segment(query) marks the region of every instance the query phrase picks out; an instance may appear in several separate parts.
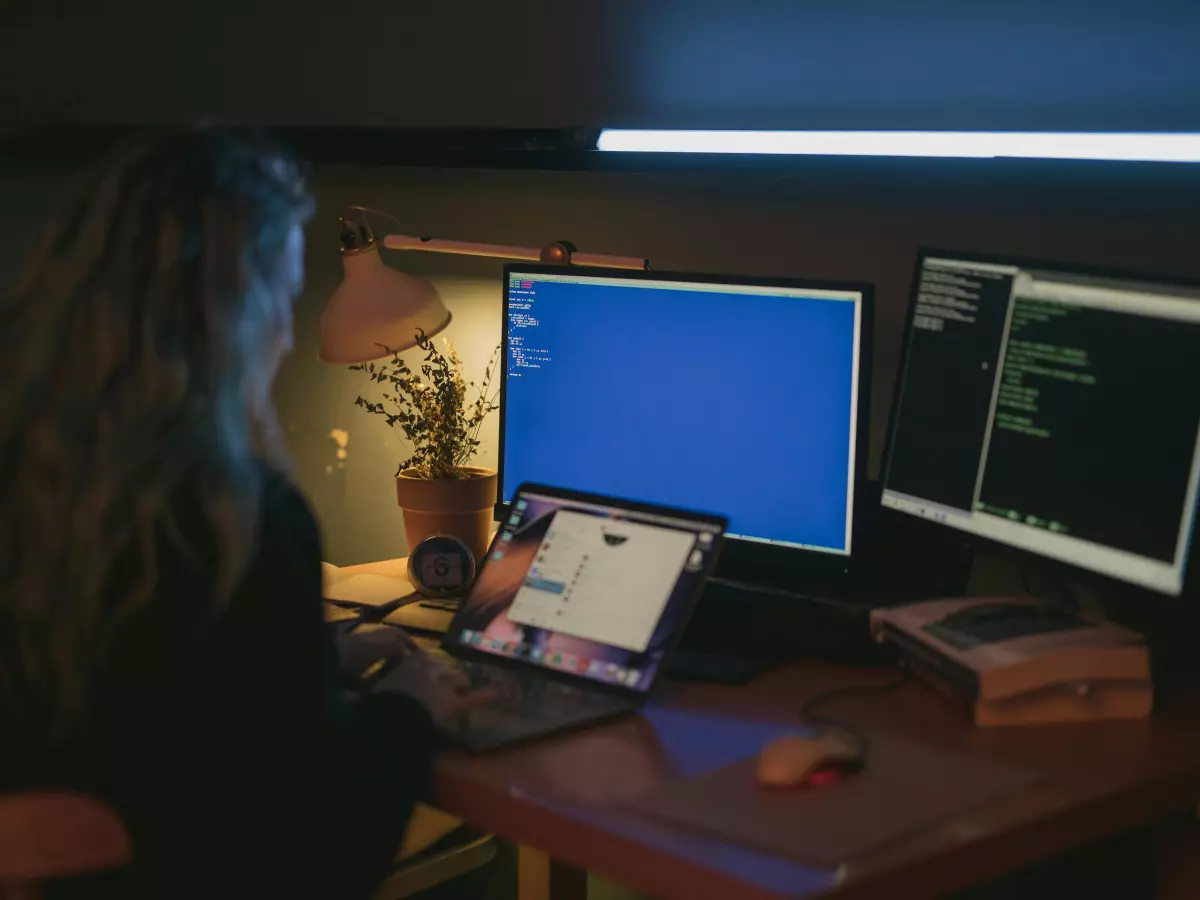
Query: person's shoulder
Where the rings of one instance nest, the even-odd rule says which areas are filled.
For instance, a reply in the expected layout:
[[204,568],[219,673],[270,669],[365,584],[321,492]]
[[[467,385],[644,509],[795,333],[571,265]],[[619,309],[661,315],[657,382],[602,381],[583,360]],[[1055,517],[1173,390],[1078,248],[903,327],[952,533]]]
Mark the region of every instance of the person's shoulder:
[[264,510],[280,508],[303,509],[311,518],[313,514],[307,499],[289,475],[278,468],[262,460],[256,460],[255,464],[261,485],[262,506]]
[[303,494],[285,473],[257,462],[259,468],[256,474],[259,503],[253,546],[231,604],[225,615],[226,629],[236,631],[249,623],[252,630],[262,627],[287,632],[287,621],[296,622],[311,615],[318,616],[321,582],[322,546],[318,524]]
[[259,546],[263,556],[271,558],[283,556],[294,557],[298,554],[317,565],[322,555],[322,543],[319,525],[308,500],[286,473],[265,463],[259,463],[259,475],[262,480],[262,505],[259,512]]
[[260,514],[265,522],[291,522],[297,527],[317,533],[317,517],[312,510],[312,506],[296,484],[286,473],[266,462],[257,462],[259,483],[263,486],[260,492]]

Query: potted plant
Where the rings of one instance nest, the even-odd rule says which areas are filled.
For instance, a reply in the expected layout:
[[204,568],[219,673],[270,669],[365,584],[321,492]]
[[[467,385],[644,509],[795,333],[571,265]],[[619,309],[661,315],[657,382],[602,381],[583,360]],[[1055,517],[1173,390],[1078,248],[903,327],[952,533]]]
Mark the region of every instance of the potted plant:
[[[398,502],[403,512],[406,537],[410,550],[427,537],[441,533],[459,538],[467,545],[478,562],[486,552],[497,491],[496,471],[468,465],[480,446],[479,433],[486,416],[498,408],[497,394],[492,388],[499,360],[500,347],[493,352],[481,383],[464,381],[461,362],[450,342],[445,341],[443,353],[423,331],[417,331],[417,346],[425,355],[418,374],[412,371],[396,351],[383,347],[391,360],[350,366],[351,370],[364,372],[373,381],[385,386],[381,402],[373,402],[359,396],[354,403],[368,412],[385,417],[388,425],[399,433],[411,454],[400,463],[395,477]],[[475,400],[467,401],[468,387],[476,392]]]

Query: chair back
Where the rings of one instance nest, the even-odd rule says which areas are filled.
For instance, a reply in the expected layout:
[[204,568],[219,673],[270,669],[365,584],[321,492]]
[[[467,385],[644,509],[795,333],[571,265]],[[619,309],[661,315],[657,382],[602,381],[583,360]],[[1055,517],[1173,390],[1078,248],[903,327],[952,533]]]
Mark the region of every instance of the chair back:
[[32,791],[0,795],[0,900],[32,900],[41,896],[45,882],[60,878],[96,873],[128,865],[132,860],[132,847],[123,822],[112,808],[94,797],[58,791]]

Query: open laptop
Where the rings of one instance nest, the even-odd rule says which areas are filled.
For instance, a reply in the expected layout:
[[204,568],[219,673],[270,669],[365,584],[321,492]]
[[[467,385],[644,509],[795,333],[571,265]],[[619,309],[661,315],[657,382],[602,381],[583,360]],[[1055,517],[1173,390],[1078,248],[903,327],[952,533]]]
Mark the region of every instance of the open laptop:
[[719,554],[727,523],[725,518],[535,485],[522,485],[513,497],[508,518],[501,524],[475,582],[441,643],[475,688],[489,687],[497,697],[442,725],[443,735],[454,742],[475,749],[492,748],[635,710],[645,702],[669,653],[673,650]]

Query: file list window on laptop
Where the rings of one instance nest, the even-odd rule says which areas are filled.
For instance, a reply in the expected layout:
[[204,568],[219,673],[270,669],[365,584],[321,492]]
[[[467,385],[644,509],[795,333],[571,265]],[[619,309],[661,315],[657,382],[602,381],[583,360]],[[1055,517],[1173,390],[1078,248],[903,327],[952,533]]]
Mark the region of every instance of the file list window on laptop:
[[694,546],[694,534],[626,521],[615,521],[560,509],[538,550],[533,565],[508,614],[509,620],[527,626],[545,628],[639,652],[646,650],[671,592]]
[[678,634],[703,581],[705,569],[717,554],[722,528],[705,517],[660,514],[563,499],[538,493],[518,494],[455,624],[450,639],[482,652],[527,661],[551,669],[643,691],[649,690],[674,635]]

